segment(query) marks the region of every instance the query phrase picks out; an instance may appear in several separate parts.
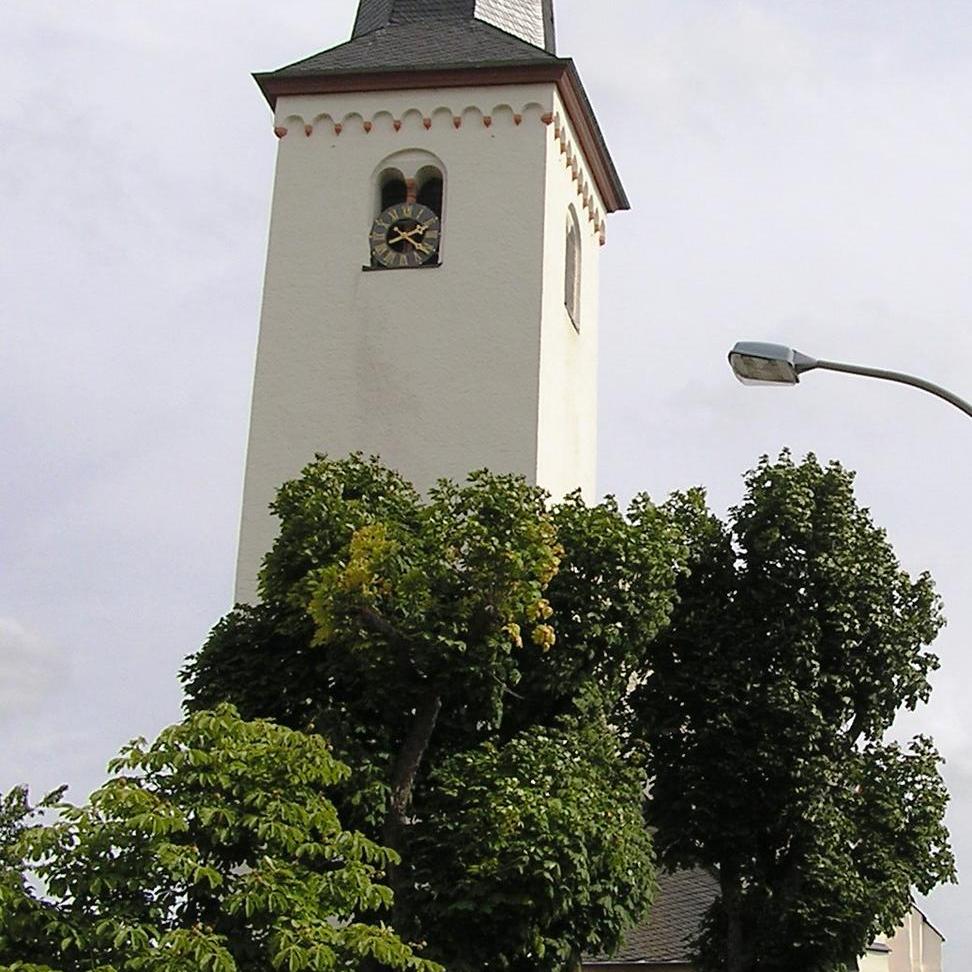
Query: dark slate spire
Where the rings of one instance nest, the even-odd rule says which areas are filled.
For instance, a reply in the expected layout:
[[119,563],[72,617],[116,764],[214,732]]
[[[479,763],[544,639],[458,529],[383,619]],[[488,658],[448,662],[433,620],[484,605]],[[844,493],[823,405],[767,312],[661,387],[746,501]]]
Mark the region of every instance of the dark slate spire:
[[340,72],[409,71],[488,68],[532,65],[565,66],[570,62],[557,58],[553,50],[553,0],[360,0],[351,40],[275,72],[276,76],[315,75]]
[[534,46],[552,54],[556,53],[553,0],[359,0],[359,7],[353,31],[353,39],[383,28],[411,24],[425,24],[428,28],[447,21],[478,20],[492,25]]

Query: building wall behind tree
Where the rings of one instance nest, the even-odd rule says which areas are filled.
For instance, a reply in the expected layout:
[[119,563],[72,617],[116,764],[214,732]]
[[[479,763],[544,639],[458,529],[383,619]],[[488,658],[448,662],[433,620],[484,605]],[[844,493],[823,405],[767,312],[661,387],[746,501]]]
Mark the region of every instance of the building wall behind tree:
[[889,942],[891,950],[888,968],[889,972],[943,972],[943,937],[927,920],[921,911],[915,906],[911,911],[902,926]]

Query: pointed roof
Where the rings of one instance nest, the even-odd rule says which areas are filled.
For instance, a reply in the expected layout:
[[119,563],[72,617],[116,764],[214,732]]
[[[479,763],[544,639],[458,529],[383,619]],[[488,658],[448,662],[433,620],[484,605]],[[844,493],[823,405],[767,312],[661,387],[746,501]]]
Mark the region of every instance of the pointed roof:
[[281,95],[526,83],[547,81],[556,82],[608,212],[630,208],[623,188],[573,61],[555,56],[553,0],[360,0],[351,40],[272,72],[259,73],[254,76],[272,108]]
[[430,22],[416,20],[385,25],[353,37],[349,41],[273,72],[276,77],[289,77],[333,72],[476,68],[531,64],[556,64],[561,61],[553,55],[483,21],[473,18],[449,17]]
[[374,30],[389,26],[421,22],[476,19],[494,26],[552,54],[556,53],[553,0],[360,0],[352,38],[362,36]]
[[697,934],[707,912],[719,895],[719,885],[717,877],[707,870],[699,868],[668,872],[660,872],[657,876],[657,891],[655,901],[648,919],[628,932],[617,954],[609,959],[586,960],[584,964],[596,967],[605,964],[689,964],[693,957],[692,940]]
[[[651,911],[644,921],[627,932],[619,949],[613,957],[585,958],[583,968],[629,967],[633,965],[687,967],[695,961],[694,943],[707,913],[720,895],[719,879],[716,872],[700,867],[680,870],[661,871],[656,875],[657,891]],[[894,947],[876,939],[866,950],[878,954],[893,953]],[[943,937],[912,901],[912,908],[944,942]]]

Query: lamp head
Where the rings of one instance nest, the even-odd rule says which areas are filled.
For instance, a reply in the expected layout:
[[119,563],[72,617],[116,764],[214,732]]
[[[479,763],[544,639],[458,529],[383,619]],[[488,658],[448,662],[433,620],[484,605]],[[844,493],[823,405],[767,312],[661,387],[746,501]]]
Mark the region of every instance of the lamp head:
[[786,346],[760,342],[738,342],[729,354],[729,361],[733,371],[739,381],[748,385],[796,385],[799,381],[799,375],[817,366],[817,361]]

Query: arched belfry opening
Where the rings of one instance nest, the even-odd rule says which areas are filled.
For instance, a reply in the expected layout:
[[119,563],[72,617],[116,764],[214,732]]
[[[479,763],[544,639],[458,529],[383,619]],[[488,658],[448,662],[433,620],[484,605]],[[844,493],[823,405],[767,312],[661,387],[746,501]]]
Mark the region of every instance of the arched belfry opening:
[[391,207],[405,202],[407,197],[407,185],[405,177],[398,168],[387,168],[380,173],[377,181],[378,195],[378,202],[376,215]]
[[416,269],[440,264],[445,194],[444,167],[439,159],[430,152],[410,148],[396,153],[383,161],[376,170],[372,195],[374,202],[369,234],[370,265],[364,269]]
[[444,182],[442,173],[439,168],[434,165],[428,165],[419,170],[416,176],[416,201],[434,212],[441,221],[443,206]]

